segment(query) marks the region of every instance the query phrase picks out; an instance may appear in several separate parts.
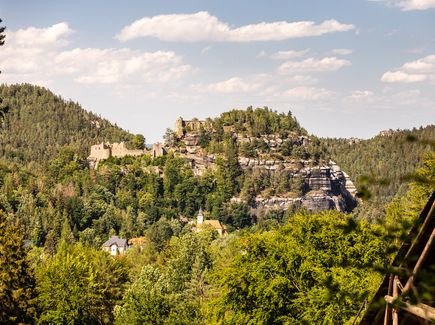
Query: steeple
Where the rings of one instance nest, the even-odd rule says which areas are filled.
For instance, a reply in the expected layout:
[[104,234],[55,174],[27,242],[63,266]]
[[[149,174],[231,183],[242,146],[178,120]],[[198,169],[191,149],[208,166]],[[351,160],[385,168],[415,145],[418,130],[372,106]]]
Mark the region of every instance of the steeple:
[[197,216],[197,225],[202,224],[204,220],[203,211],[201,207],[200,209]]

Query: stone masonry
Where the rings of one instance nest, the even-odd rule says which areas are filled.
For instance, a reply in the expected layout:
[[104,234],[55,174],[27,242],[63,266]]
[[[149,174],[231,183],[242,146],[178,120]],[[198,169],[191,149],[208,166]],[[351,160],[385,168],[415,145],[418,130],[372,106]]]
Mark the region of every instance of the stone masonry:
[[102,143],[91,146],[90,154],[87,158],[91,166],[97,167],[99,161],[107,159],[111,157],[121,158],[127,156],[140,156],[146,154],[151,154],[155,158],[167,154],[161,143],[154,143],[151,150],[143,149],[144,150],[136,149],[127,149],[125,142],[115,143],[106,143],[102,142]]

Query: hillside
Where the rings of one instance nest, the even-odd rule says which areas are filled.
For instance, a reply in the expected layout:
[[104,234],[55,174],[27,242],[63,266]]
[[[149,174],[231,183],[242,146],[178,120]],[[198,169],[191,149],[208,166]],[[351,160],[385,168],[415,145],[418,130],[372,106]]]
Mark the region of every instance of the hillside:
[[[397,194],[404,194],[407,189],[407,184],[404,179],[413,174],[416,169],[420,166],[424,154],[432,149],[435,139],[435,125],[430,125],[425,127],[415,128],[411,130],[391,130],[382,132],[378,135],[370,139],[365,140],[353,139],[322,139],[323,146],[327,146],[331,159],[341,166],[359,186],[368,185],[371,193],[374,197],[380,197],[388,200]],[[366,176],[370,179],[360,179],[361,176]]]
[[[121,144],[101,146],[109,152],[92,168],[86,158],[91,145],[103,141],[129,140],[138,147],[143,146],[143,139],[132,136],[106,121],[81,109],[79,105],[64,101],[42,88],[26,85],[1,88],[11,109],[2,133],[5,158],[0,163],[0,212],[0,231],[6,223],[19,225],[22,232],[17,240],[7,232],[1,237],[9,240],[5,261],[9,261],[20,248],[25,256],[22,238],[27,240],[28,259],[35,270],[41,314],[57,307],[60,300],[68,309],[75,301],[84,302],[96,310],[84,323],[97,323],[93,317],[101,314],[101,305],[106,305],[104,323],[110,324],[116,315],[119,324],[134,323],[138,313],[149,313],[147,307],[163,301],[174,314],[160,316],[162,308],[155,309],[158,316],[177,324],[181,314],[187,324],[200,323],[206,316],[213,320],[216,313],[229,316],[228,323],[245,323],[239,319],[257,319],[264,314],[285,316],[295,312],[296,317],[287,319],[298,321],[304,311],[309,310],[318,316],[306,318],[307,323],[319,323],[325,319],[325,306],[331,305],[329,319],[337,325],[355,316],[361,303],[375,291],[379,279],[378,266],[386,263],[393,245],[379,234],[380,225],[371,224],[346,213],[355,207],[355,187],[345,172],[329,158],[348,167],[355,176],[365,174],[372,163],[382,175],[392,175],[399,186],[408,158],[415,165],[421,158],[417,157],[427,146],[402,142],[406,136],[373,139],[348,145],[346,140],[324,140],[308,135],[291,114],[283,114],[264,108],[230,111],[216,118],[203,121],[177,119],[174,130],[166,133],[161,155],[153,154],[154,149],[118,150]],[[377,213],[396,226],[416,215],[422,206],[411,200],[412,212],[404,205],[383,215],[378,206],[364,204],[357,207],[370,220]],[[124,257],[114,258],[101,251],[102,246],[114,234],[122,241],[134,240]],[[212,228],[202,227],[196,217],[202,208],[204,220],[225,227],[221,235]],[[248,295],[256,292],[251,299],[259,309],[250,306],[234,307]],[[429,189],[417,190],[416,202],[423,202]],[[275,299],[264,309],[264,292],[270,292]],[[433,158],[420,173],[424,175],[433,173]],[[144,297],[137,311],[130,309],[137,297]],[[218,298],[220,310],[206,297]],[[331,300],[328,292],[346,299]],[[401,173],[390,173],[391,166],[397,167]],[[299,297],[317,297],[313,300],[301,301]],[[422,132],[421,139],[434,135]],[[112,313],[116,304],[120,308],[117,314]],[[96,301],[95,288],[101,293]],[[81,289],[72,288],[77,282]],[[387,192],[393,195],[396,187]]]
[[359,218],[371,220],[384,219],[385,213],[385,205],[392,201],[394,197],[402,197],[409,190],[409,183],[414,177],[415,170],[421,166],[423,160],[427,153],[434,150],[435,132],[435,125],[431,125],[424,127],[416,128],[409,130],[384,131],[372,138],[367,140],[353,139],[322,139],[322,144],[327,147],[331,158],[347,172],[355,183],[362,197],[368,200],[355,211]]
[[247,158],[285,160],[290,157],[311,160],[317,164],[324,156],[325,148],[320,148],[318,139],[313,136],[308,137],[307,132],[301,127],[296,119],[289,111],[286,115],[266,108],[255,108],[249,107],[245,110],[230,110],[213,119],[209,118],[203,121],[196,119],[185,121],[180,117],[176,122],[174,133],[172,137],[167,135],[166,143],[171,147],[175,148],[181,152],[198,152],[208,154],[221,154],[225,152],[225,148],[228,144],[233,145],[239,156]]
[[129,140],[132,136],[107,120],[85,110],[77,103],[65,100],[44,88],[27,84],[22,85],[0,86],[0,97],[9,108],[4,124],[0,131],[0,155],[8,160],[23,164],[33,161],[44,163],[56,156],[60,148],[67,146],[76,147],[81,155],[85,156],[88,152],[90,145],[103,141],[112,141]]
[[189,160],[195,175],[203,175],[209,171],[224,168],[230,170],[231,176],[227,180],[228,192],[224,197],[233,202],[248,204],[254,210],[257,217],[263,213],[272,210],[289,211],[303,207],[309,211],[316,211],[332,209],[350,212],[356,204],[353,184],[340,167],[327,160],[327,148],[323,146],[317,137],[308,135],[291,113],[284,114],[269,109],[249,107],[245,110],[233,110],[223,113],[216,118],[201,121],[196,119],[186,121],[180,118],[176,121],[174,131],[166,134],[166,151],[173,152],[178,156]]

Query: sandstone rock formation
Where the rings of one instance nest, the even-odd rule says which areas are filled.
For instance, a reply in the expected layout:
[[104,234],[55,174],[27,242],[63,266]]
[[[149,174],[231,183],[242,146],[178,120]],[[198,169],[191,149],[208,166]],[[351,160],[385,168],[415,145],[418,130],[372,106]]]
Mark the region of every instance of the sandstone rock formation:
[[[272,174],[276,172],[287,172],[293,177],[300,177],[304,185],[303,194],[297,197],[273,196],[264,197],[259,194],[255,199],[255,208],[264,209],[284,209],[304,207],[308,211],[317,211],[333,209],[350,212],[357,204],[356,195],[356,188],[346,173],[333,161],[325,162],[317,165],[311,160],[304,160],[289,156],[274,154],[282,144],[289,142],[291,146],[296,147],[308,146],[310,142],[310,137],[291,132],[285,139],[277,134],[267,134],[256,137],[234,133],[233,128],[228,127],[223,131],[231,133],[238,144],[261,142],[267,149],[268,154],[263,154],[262,150],[257,150],[257,158],[244,157],[239,154],[239,164],[243,170],[260,170]],[[175,124],[176,136],[182,146],[171,148],[177,155],[186,159],[189,163],[195,175],[200,176],[208,169],[216,169],[217,154],[206,154],[199,145],[199,129],[206,126],[210,132],[214,132],[210,125],[205,121],[183,121],[180,117]],[[234,201],[240,201],[240,198],[233,198]],[[188,128],[189,123],[193,123]]]
[[[280,146],[288,144],[292,148],[303,148],[309,145],[312,138],[292,132],[285,137],[275,134],[267,134],[251,137],[245,134],[237,134],[231,126],[227,126],[223,131],[231,135],[238,145],[249,144],[254,144],[256,158],[246,157],[239,153],[239,165],[244,171],[265,173],[270,176],[276,173],[286,173],[290,179],[298,179],[302,188],[296,192],[285,193],[271,195],[266,192],[256,196],[253,205],[253,209],[290,209],[303,207],[308,211],[317,211],[333,209],[349,212],[357,205],[356,194],[356,188],[346,173],[333,161],[315,161],[308,159],[302,159],[294,155],[283,155]],[[189,162],[195,176],[202,176],[207,169],[216,169],[217,154],[207,153],[200,145],[200,132],[215,133],[209,121],[201,121],[196,119],[187,121],[180,118],[176,121],[174,133],[176,140],[173,144],[154,144],[151,150],[128,150],[124,143],[102,143],[91,147],[91,153],[88,160],[96,165],[99,161],[112,157],[136,156],[146,154],[150,154],[155,158],[163,155],[170,151]],[[240,197],[234,197],[232,201],[242,201]]]

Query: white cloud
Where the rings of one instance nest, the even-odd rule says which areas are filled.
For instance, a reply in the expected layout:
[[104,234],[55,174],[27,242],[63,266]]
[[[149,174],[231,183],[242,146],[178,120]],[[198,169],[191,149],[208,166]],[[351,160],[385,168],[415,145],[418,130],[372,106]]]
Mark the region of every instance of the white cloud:
[[114,37],[123,42],[142,37],[153,37],[165,41],[188,42],[199,42],[203,41],[220,42],[242,42],[265,41],[276,41],[302,37],[319,36],[327,33],[348,31],[356,28],[351,24],[343,24],[335,20],[327,20],[319,24],[312,21],[307,21],[291,22],[281,21],[268,23],[264,22],[256,24],[245,25],[237,28],[233,28],[226,23],[222,22],[216,17],[211,15],[205,11],[192,14],[181,14],[161,15],[150,17],[144,17],[123,28],[120,33]]
[[371,91],[365,90],[356,90],[351,93],[350,97],[354,99],[360,99],[372,97],[375,94]]
[[190,87],[191,92],[197,94],[210,94],[221,97],[223,102],[231,97],[231,102],[246,102],[248,99],[271,104],[278,102],[282,103],[290,101],[304,102],[305,101],[309,102],[318,101],[330,97],[334,93],[322,88],[314,88],[313,86],[318,83],[318,80],[309,75],[293,75],[285,76],[274,74],[256,74],[242,77],[237,75],[225,80],[207,84],[195,84]]
[[199,85],[194,86],[194,89],[198,91],[216,93],[224,94],[243,93],[247,93],[260,90],[261,84],[254,81],[249,82],[242,78],[238,77],[233,77],[229,79],[224,81],[209,84],[205,86]]
[[350,95],[343,98],[343,102],[346,104],[370,103],[373,103],[379,99],[375,94],[373,91],[367,90],[354,90],[356,91],[352,91]]
[[[5,44],[0,52],[0,59],[2,63],[1,67],[4,73],[13,74],[25,74],[34,73],[39,70],[48,63],[58,48],[68,44],[67,37],[73,33],[66,22],[62,22],[46,28],[41,28],[31,27],[24,29],[20,29],[16,31],[7,31]],[[40,79],[40,76],[35,76],[36,79]]]
[[318,79],[313,77],[309,75],[289,75],[291,76],[286,76],[286,77],[283,81],[283,83],[290,83],[298,85],[313,85],[318,83],[319,81]]
[[426,10],[431,8],[435,8],[435,0],[401,0],[397,1],[393,1],[394,5],[400,8],[404,11],[421,10]]
[[435,0],[368,0],[371,1],[376,1],[374,2],[380,1],[385,2],[389,5],[400,8],[403,12],[404,11],[425,10],[433,8],[435,8]]
[[96,83],[107,84],[121,82],[165,82],[179,79],[192,70],[191,66],[182,63],[182,59],[173,52],[158,51],[154,52],[145,52],[135,51],[128,49],[103,49],[89,48],[85,49],[77,48],[73,50],[62,52],[55,57],[55,66],[58,72],[63,73],[76,74],[75,82],[90,84]]
[[435,55],[430,55],[420,59],[406,63],[402,67],[405,71],[412,72],[426,73],[435,72]]
[[382,82],[397,83],[407,83],[420,82],[429,79],[431,74],[435,73],[435,55],[430,55],[425,57],[406,63],[401,67],[395,71],[389,71],[385,72],[381,78]]
[[339,59],[335,57],[327,57],[320,59],[310,58],[300,61],[288,61],[282,64],[278,69],[280,74],[287,74],[297,72],[324,72],[335,71],[340,69],[346,66],[350,66],[351,62],[347,60]]
[[336,55],[349,55],[353,53],[355,51],[352,49],[342,48],[340,49],[335,49],[331,50],[331,54]]
[[14,32],[7,32],[6,34],[7,40],[6,44],[10,43],[16,46],[28,48],[29,47],[48,46],[54,46],[54,47],[66,45],[67,43],[66,37],[73,33],[73,31],[66,22],[62,22],[46,28],[29,27],[25,29],[20,29]]
[[0,52],[0,59],[2,63],[3,79],[9,82],[33,82],[40,81],[45,84],[54,77],[63,77],[67,76],[78,83],[93,84],[135,83],[154,82],[166,82],[179,79],[194,70],[190,65],[184,64],[182,58],[171,51],[161,51],[151,52],[135,51],[127,48],[121,49],[76,48],[71,50],[64,50],[61,46],[68,44],[68,38],[72,32],[67,23],[60,23],[46,28],[39,28],[31,27],[15,31],[8,32],[6,43]]
[[271,59],[280,60],[285,60],[290,59],[303,57],[305,55],[311,50],[309,49],[304,49],[306,50],[296,51],[292,50],[286,51],[279,51],[275,53],[273,53],[270,57]]
[[409,74],[405,72],[401,71],[396,71],[394,72],[390,71],[386,71],[381,78],[381,81],[391,83],[411,83],[424,81],[426,78],[426,76],[422,74]]
[[334,92],[323,88],[309,87],[301,86],[299,87],[291,88],[283,93],[283,96],[287,98],[288,100],[305,102],[306,101],[319,101],[328,100],[332,98],[335,94]]

